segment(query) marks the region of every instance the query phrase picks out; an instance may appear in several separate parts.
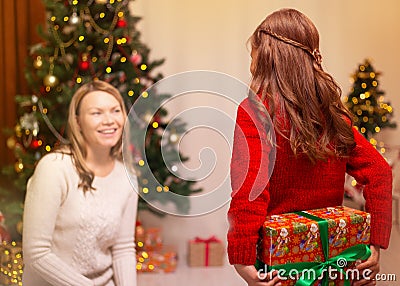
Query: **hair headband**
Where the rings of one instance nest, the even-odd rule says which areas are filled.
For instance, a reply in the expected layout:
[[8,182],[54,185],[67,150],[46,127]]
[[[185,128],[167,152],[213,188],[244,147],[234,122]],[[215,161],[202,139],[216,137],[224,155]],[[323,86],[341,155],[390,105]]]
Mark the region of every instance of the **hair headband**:
[[317,63],[317,64],[321,65],[322,61],[322,57],[319,50],[317,48],[313,50],[312,50],[308,47],[298,42],[280,35],[275,33],[268,29],[261,29],[258,31],[269,35],[279,40],[296,47],[300,48],[310,54],[314,58]]

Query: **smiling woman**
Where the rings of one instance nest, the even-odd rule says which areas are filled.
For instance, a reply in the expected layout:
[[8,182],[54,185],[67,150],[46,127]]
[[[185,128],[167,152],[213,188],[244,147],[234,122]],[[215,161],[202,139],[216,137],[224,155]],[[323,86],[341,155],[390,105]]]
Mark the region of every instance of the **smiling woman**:
[[[88,147],[95,147],[95,145],[107,145],[111,142],[103,142],[102,138],[112,138],[118,140],[121,135],[124,118],[119,102],[108,93],[100,91],[95,91],[90,93],[83,99],[80,107],[80,111],[77,117],[81,131],[87,142]],[[98,134],[109,135],[113,136],[99,137]],[[118,142],[116,141],[110,146],[104,146],[107,147],[112,147]],[[90,142],[93,140],[98,142]]]
[[[85,141],[86,159],[87,164],[96,176],[104,176],[113,168],[113,161],[106,158],[101,158],[103,154],[108,157],[110,150],[117,145],[121,138],[123,126],[125,119],[125,112],[122,111],[121,103],[113,96],[110,93],[102,91],[92,91],[85,96],[81,101],[76,119],[83,137]],[[99,160],[104,164],[99,164]]]
[[68,137],[71,142],[70,147],[82,180],[82,184],[84,191],[90,189],[91,183],[96,175],[100,176],[104,175],[105,169],[109,169],[113,164],[114,159],[121,159],[122,134],[122,130],[126,117],[126,111],[123,99],[118,90],[106,82],[100,81],[94,81],[83,86],[77,90],[71,101],[68,118]]
[[126,116],[123,100],[118,90],[106,82],[96,81],[84,85],[77,90],[70,103],[68,125],[68,138],[70,143],[59,148],[41,159],[28,183],[24,214],[23,245],[25,268],[23,278],[24,285],[89,285],[101,285],[105,286],[122,285],[132,286],[136,285],[134,237],[134,222],[136,218],[137,196],[126,175],[124,166],[121,161],[122,132]]

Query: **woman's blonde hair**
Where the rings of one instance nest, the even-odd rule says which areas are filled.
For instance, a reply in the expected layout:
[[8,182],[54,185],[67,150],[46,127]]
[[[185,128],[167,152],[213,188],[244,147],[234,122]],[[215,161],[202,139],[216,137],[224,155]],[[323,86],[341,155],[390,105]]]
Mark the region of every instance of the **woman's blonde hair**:
[[[79,174],[80,180],[79,187],[82,187],[85,192],[89,190],[94,190],[92,185],[94,177],[94,173],[86,166],[85,160],[87,153],[85,140],[82,134],[76,117],[79,115],[82,99],[88,94],[95,91],[103,91],[113,96],[117,100],[120,105],[125,122],[126,116],[126,110],[123,99],[119,91],[109,83],[99,80],[93,81],[83,85],[75,92],[70,103],[69,108],[67,127],[67,134],[69,141],[69,145],[60,148],[61,152],[65,152],[67,150],[72,157],[76,168]],[[116,145],[111,148],[110,153],[110,157],[120,160],[122,159],[122,135]]]
[[304,153],[313,161],[326,158],[331,155],[340,156],[347,156],[355,144],[351,126],[352,118],[341,101],[341,89],[332,77],[324,71],[321,65],[322,57],[319,51],[319,33],[310,19],[300,12],[294,9],[281,9],[269,15],[256,29],[249,40],[253,50],[252,77],[250,87],[257,95],[249,95],[251,101],[257,109],[262,110],[262,104],[266,105],[277,131],[290,140],[291,148],[295,154]]

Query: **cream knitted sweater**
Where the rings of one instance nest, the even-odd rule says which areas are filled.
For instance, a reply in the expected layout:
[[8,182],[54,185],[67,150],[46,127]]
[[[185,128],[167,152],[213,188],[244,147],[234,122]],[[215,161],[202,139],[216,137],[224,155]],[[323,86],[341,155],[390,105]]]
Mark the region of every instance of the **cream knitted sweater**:
[[40,160],[33,175],[28,182],[23,221],[23,252],[25,266],[23,276],[23,286],[47,286],[51,285],[60,286],[86,286],[99,285],[136,286],[136,264],[134,242],[134,233],[138,195],[130,183],[122,163],[117,161],[112,172],[105,177],[94,177],[93,185],[97,190],[85,193],[78,187],[79,176],[72,162],[71,156],[58,153],[50,153]]

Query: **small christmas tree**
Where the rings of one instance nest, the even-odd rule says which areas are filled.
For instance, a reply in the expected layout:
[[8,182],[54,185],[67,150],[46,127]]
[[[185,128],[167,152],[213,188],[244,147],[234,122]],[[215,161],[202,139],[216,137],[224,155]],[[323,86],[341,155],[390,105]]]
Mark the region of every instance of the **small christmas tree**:
[[[140,18],[130,15],[129,0],[43,0],[48,15],[47,30],[39,29],[44,42],[31,48],[26,68],[26,78],[33,94],[26,96],[17,96],[19,120],[6,144],[14,151],[17,163],[6,168],[6,172],[15,176],[16,193],[10,194],[11,190],[0,190],[0,209],[4,212],[8,222],[14,225],[21,219],[22,207],[27,180],[32,174],[37,161],[56,146],[67,142],[65,131],[68,106],[74,92],[83,84],[94,79],[100,79],[108,82],[117,88],[123,96],[128,110],[139,96],[149,87],[162,78],[162,74],[154,74],[153,70],[162,64],[164,60],[150,60],[149,48],[140,41],[140,33],[135,27]],[[186,196],[198,191],[193,189],[194,182],[185,181],[168,171],[160,151],[162,135],[170,137],[170,145],[175,147],[163,151],[172,153],[169,158],[185,161],[177,149],[177,143],[185,125],[181,122],[170,122],[166,120],[167,110],[158,108],[167,95],[152,96],[150,109],[159,111],[151,118],[146,139],[145,154],[133,154],[138,171],[140,192],[144,196],[148,196],[156,201],[160,192],[170,191]],[[150,168],[160,185],[156,186],[149,186],[146,172],[140,172],[145,155]],[[189,200],[181,201],[176,207],[181,213],[189,210]],[[138,207],[145,208],[149,205],[141,198]],[[160,203],[166,204],[168,197],[161,196]],[[167,127],[171,132],[162,132]],[[131,145],[132,152],[138,151]]]
[[[365,60],[363,64],[360,64],[358,68],[351,77],[353,84],[350,94],[343,99],[349,110],[353,113],[354,126],[358,129],[363,136],[383,154],[386,151],[384,142],[378,142],[373,136],[385,128],[395,128],[397,123],[391,122],[393,114],[393,109],[389,102],[384,102],[384,92],[379,89],[379,84],[378,77],[381,73],[375,71],[369,60]],[[359,184],[354,178],[348,177],[345,184],[346,192],[346,196],[350,197],[359,204],[361,208],[364,203],[364,199],[362,195],[363,185]]]
[[377,141],[373,137],[374,134],[378,133],[385,128],[396,128],[396,123],[391,122],[393,114],[393,109],[389,102],[384,102],[384,92],[379,89],[379,84],[378,77],[380,73],[375,71],[369,60],[365,60],[365,62],[359,66],[358,70],[353,74],[352,78],[353,86],[349,95],[345,97],[344,101],[349,110],[354,114],[354,125],[372,144],[376,145]]

